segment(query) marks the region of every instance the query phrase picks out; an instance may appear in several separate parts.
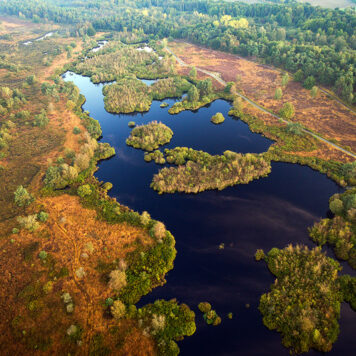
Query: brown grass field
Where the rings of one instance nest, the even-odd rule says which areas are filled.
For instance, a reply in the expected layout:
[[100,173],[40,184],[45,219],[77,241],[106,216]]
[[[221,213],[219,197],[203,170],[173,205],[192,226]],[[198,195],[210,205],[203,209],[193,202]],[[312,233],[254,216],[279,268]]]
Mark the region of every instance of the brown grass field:
[[[140,229],[125,224],[113,225],[97,220],[96,211],[82,208],[78,197],[64,195],[57,197],[43,199],[37,202],[46,211],[50,212],[50,219],[34,233],[23,231],[14,237],[13,241],[0,240],[0,264],[2,272],[0,276],[0,302],[2,313],[0,320],[0,348],[5,354],[26,355],[39,354],[24,347],[25,337],[16,337],[19,328],[33,334],[40,339],[50,335],[53,342],[48,350],[42,354],[67,354],[72,351],[73,345],[63,343],[61,339],[71,324],[81,325],[85,331],[82,338],[83,345],[79,355],[88,355],[88,348],[92,337],[99,332],[110,336],[109,330],[118,323],[105,317],[104,310],[101,304],[112,292],[108,287],[97,268],[98,262],[109,263],[118,258],[125,258],[126,254],[136,248],[136,244],[147,246],[152,244],[152,238]],[[29,311],[26,297],[22,296],[26,286],[38,283],[41,287],[48,281],[47,266],[37,257],[40,250],[45,250],[55,261],[56,268],[68,268],[68,276],[59,278],[53,285],[53,291],[38,298],[41,308],[37,313]],[[125,322],[123,325],[119,324],[119,334],[125,334],[124,345],[121,355],[150,355],[154,353],[154,345],[151,339],[143,335],[135,325]],[[75,303],[74,313],[68,315],[65,311],[61,296],[65,292],[69,292]],[[23,249],[35,242],[39,243],[30,258],[24,259]],[[86,276],[79,280],[74,271],[83,266]],[[20,319],[18,325],[14,326],[14,320]]]
[[[2,271],[0,278],[0,306],[2,313],[0,320],[0,355],[69,355],[88,355],[92,347],[91,340],[99,333],[106,336],[103,342],[107,346],[120,345],[114,355],[156,355],[155,341],[149,336],[144,335],[134,321],[117,322],[107,316],[101,303],[112,293],[97,266],[99,262],[109,264],[119,258],[124,259],[127,253],[141,246],[151,245],[153,241],[146,231],[123,223],[112,225],[98,220],[96,210],[86,209],[80,203],[78,197],[63,195],[56,197],[40,198],[38,192],[43,187],[42,178],[49,164],[63,154],[66,148],[79,152],[85,130],[78,116],[66,109],[66,98],[61,94],[59,102],[54,102],[54,111],[48,114],[49,124],[44,128],[35,127],[13,117],[16,126],[10,132],[12,138],[5,158],[0,159],[0,194],[0,267]],[[52,38],[34,43],[33,47],[20,45],[22,41],[35,38],[55,28],[16,19],[2,17],[0,30],[11,35],[10,39],[0,41],[0,54],[4,54],[8,60],[18,66],[19,71],[0,70],[0,86],[20,88],[29,101],[20,110],[27,110],[33,115],[47,107],[49,99],[40,92],[42,81],[50,81],[49,77],[65,64],[75,59],[82,49],[81,38]],[[41,210],[49,212],[49,220],[33,233],[23,230],[18,234],[8,235],[9,231],[17,225],[15,216],[35,213]],[[15,207],[13,192],[22,183],[36,198],[36,202],[26,209]],[[77,42],[72,58],[68,59],[66,53],[49,57],[47,51],[55,46],[62,48],[72,42]],[[66,336],[67,328],[73,324],[80,326],[83,330],[81,348]],[[74,300],[75,308],[72,314],[67,314],[60,296],[68,291]],[[24,84],[27,76],[36,73],[37,83],[29,88]],[[49,262],[43,263],[37,255],[44,249],[50,257]],[[83,266],[86,276],[79,280],[74,271]],[[48,293],[44,293],[43,286],[49,281],[53,282],[53,289]],[[53,278],[52,273],[67,269],[67,275]],[[73,127],[80,127],[82,132],[79,136],[73,133]],[[45,56],[50,60],[50,66],[42,64]],[[9,117],[0,117],[1,122]]]
[[[316,98],[312,98],[309,91],[303,88],[301,84],[290,80],[287,86],[283,89],[283,97],[279,100],[274,99],[275,89],[281,86],[282,73],[278,70],[231,54],[208,49],[191,44],[180,42],[171,42],[169,45],[173,52],[187,64],[205,69],[212,72],[218,72],[225,81],[235,81],[237,76],[241,77],[237,86],[239,91],[260,105],[277,114],[285,102],[291,102],[295,108],[296,114],[293,120],[318,133],[330,140],[337,140],[343,147],[348,147],[356,153],[356,115],[335,101],[320,92]],[[188,68],[181,68],[182,72],[186,72]]]

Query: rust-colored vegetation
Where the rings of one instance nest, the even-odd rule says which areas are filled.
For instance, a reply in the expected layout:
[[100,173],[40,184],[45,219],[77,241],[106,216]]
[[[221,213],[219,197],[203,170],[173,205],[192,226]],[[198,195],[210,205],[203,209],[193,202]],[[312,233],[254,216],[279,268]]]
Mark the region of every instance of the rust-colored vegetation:
[[[312,97],[311,92],[303,88],[301,84],[293,81],[292,76],[287,84],[283,87],[282,82],[283,74],[277,69],[248,60],[235,55],[213,50],[182,42],[171,42],[169,46],[175,54],[187,64],[213,72],[220,73],[222,78],[227,82],[236,82],[237,90],[262,106],[276,113],[281,109],[284,103],[289,102],[295,106],[295,116],[292,120],[299,123],[331,140],[334,140],[356,152],[356,131],[355,114],[320,91],[316,97]],[[281,99],[275,99],[276,88],[283,88],[283,95]]]

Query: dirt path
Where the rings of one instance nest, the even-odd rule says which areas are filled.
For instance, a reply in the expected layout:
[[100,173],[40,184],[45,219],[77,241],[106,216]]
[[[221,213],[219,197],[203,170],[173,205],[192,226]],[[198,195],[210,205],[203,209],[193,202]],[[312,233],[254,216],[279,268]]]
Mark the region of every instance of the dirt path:
[[[319,140],[348,155],[356,159],[356,154],[355,154],[324,138],[314,133],[307,129],[302,129],[303,132],[308,134]],[[291,122],[277,115],[270,112],[263,107],[254,102],[245,96],[239,93],[236,94],[246,101],[254,107],[282,121],[287,124],[291,123]],[[196,70],[210,76],[224,86],[228,84],[220,77],[220,73],[209,72],[209,71],[196,67]],[[186,63],[180,58],[172,52],[173,51],[166,46],[166,50],[173,56],[181,66],[187,67],[191,66]],[[344,105],[342,102],[339,102],[350,110],[353,111],[353,110]],[[323,89],[320,89],[324,92],[326,92]],[[331,96],[328,92],[325,93]],[[332,98],[336,101],[338,99]]]

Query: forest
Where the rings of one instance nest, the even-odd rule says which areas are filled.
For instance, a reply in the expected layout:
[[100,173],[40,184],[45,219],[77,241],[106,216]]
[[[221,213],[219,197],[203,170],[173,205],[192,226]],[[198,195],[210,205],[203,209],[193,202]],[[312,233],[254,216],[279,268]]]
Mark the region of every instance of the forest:
[[[356,17],[353,9],[328,9],[312,6],[304,3],[290,2],[282,4],[265,3],[259,4],[246,4],[241,2],[181,1],[173,0],[167,1],[161,0],[117,1],[111,4],[94,0],[82,2],[77,1],[75,7],[71,1],[62,0],[58,2],[51,0],[31,1],[22,2],[18,0],[12,1],[5,0],[0,5],[0,11],[10,14],[14,14],[37,21],[41,18],[57,22],[71,24],[75,35],[80,35],[97,30],[108,30],[138,32],[153,35],[157,38],[168,37],[188,40],[195,43],[244,56],[257,57],[265,63],[270,63],[294,73],[298,72],[301,81],[311,76],[319,83],[331,88],[344,100],[350,104],[354,103],[356,32]],[[112,6],[116,7],[115,15],[112,15]]]

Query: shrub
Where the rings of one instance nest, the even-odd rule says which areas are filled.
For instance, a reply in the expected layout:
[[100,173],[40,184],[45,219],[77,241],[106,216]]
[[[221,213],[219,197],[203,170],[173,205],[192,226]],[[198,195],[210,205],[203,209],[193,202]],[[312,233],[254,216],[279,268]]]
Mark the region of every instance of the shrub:
[[81,132],[80,128],[76,127],[74,127],[73,132],[76,136],[77,135],[81,133]]
[[49,214],[43,211],[41,211],[41,212],[37,214],[37,217],[40,222],[46,222],[49,216]]
[[20,186],[19,185],[14,193],[14,196],[15,204],[20,207],[25,207],[31,204],[34,200],[33,196],[21,185]]
[[48,126],[47,125],[49,121],[49,120],[47,116],[46,111],[42,109],[40,114],[34,116],[33,126],[42,127]]
[[262,249],[258,249],[255,254],[255,257],[256,261],[260,261],[260,260],[265,258],[265,255],[263,250]]
[[303,84],[303,87],[310,90],[311,89],[312,89],[315,84],[315,78],[312,76],[308,76],[310,77],[307,77]]
[[112,270],[109,276],[110,278],[109,283],[109,287],[114,290],[116,291],[120,291],[121,289],[127,285],[126,274],[124,271],[118,270]]
[[136,123],[133,121],[129,121],[128,126],[128,127],[132,128],[136,126]]
[[336,198],[331,201],[329,205],[331,211],[336,215],[341,215],[344,209],[343,203],[341,199]]
[[72,299],[71,295],[67,292],[66,292],[62,294],[61,297],[61,298],[65,304],[67,304],[72,303]]
[[197,75],[197,71],[195,67],[192,67],[190,71],[189,72],[189,77],[193,78],[191,79],[196,79]]
[[280,113],[281,116],[286,119],[290,119],[294,117],[295,113],[295,111],[294,107],[292,103],[286,102],[288,103],[285,103],[279,113]]
[[211,309],[212,308],[210,303],[206,302],[202,302],[198,304],[198,308],[202,313],[206,313],[210,311]]
[[282,78],[282,86],[286,86],[288,83],[290,78],[289,77],[288,73],[285,73]]
[[152,230],[153,235],[158,239],[163,239],[165,237],[166,233],[166,229],[165,225],[161,222],[156,222],[153,227]]
[[286,128],[287,132],[291,133],[295,135],[299,135],[299,136],[303,134],[303,126],[299,123],[288,123]]
[[113,304],[110,309],[112,314],[115,319],[120,319],[125,316],[126,312],[126,308],[124,303],[123,303],[119,300],[115,300]]
[[17,219],[18,223],[20,224],[21,228],[24,228],[31,232],[33,232],[39,228],[39,224],[37,220],[37,215],[35,214],[23,217],[25,216],[19,216]]
[[317,97],[317,96],[319,92],[319,90],[317,86],[313,86],[311,90],[311,95],[313,98]]
[[86,184],[87,185],[83,185],[78,188],[77,192],[79,196],[83,198],[87,196],[92,194],[92,191],[90,185]]
[[84,278],[86,274],[85,271],[83,267],[79,267],[75,272],[75,276],[76,275],[78,279],[82,279]]
[[142,212],[140,220],[141,220],[141,224],[145,226],[147,226],[151,220],[150,214],[146,211]]
[[283,95],[282,89],[281,88],[277,88],[275,92],[274,98],[277,100],[281,99]]
[[42,251],[39,252],[39,255],[38,255],[41,260],[46,260],[48,255],[47,252],[42,250]]

